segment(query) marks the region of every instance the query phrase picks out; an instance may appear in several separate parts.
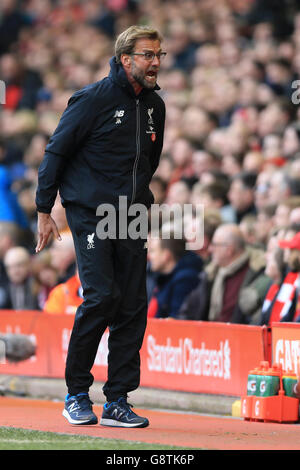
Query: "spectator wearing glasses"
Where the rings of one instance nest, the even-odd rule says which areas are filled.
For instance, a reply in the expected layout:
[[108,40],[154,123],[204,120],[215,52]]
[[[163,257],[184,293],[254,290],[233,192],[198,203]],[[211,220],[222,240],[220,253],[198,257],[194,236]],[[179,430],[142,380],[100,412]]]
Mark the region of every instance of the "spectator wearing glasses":
[[270,279],[264,274],[265,264],[264,251],[246,246],[242,232],[236,224],[222,224],[215,231],[210,247],[212,258],[211,262],[205,269],[205,273],[199,285],[188,297],[181,308],[179,317],[183,319],[204,320],[223,322],[248,324],[258,322],[260,314],[260,307],[270,283]]

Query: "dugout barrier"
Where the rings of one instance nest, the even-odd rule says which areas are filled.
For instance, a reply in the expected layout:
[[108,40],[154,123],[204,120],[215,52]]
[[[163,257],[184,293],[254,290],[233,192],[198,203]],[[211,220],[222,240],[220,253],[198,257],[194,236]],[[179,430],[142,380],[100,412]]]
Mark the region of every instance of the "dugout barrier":
[[[171,390],[235,396],[242,396],[246,391],[248,371],[264,360],[281,363],[285,370],[295,371],[300,354],[300,325],[275,323],[272,328],[255,326],[163,319],[149,319],[141,352],[141,386]],[[73,315],[52,315],[37,311],[22,311],[0,310],[0,332],[5,333],[10,332],[31,335],[37,346],[36,356],[16,364],[4,360],[0,365],[0,374],[42,377],[63,378],[68,345],[74,319]],[[107,329],[101,340],[92,372],[96,381],[105,381],[107,372],[108,337],[109,333]]]

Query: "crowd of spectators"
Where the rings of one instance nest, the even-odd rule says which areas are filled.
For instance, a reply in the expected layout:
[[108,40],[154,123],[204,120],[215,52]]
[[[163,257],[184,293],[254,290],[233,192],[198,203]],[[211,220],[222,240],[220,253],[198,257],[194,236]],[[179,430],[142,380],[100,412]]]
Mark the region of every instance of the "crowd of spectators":
[[[2,0],[0,7],[0,79],[5,83],[6,93],[0,116],[0,308],[37,308],[44,310],[51,300],[69,295],[71,286],[71,313],[82,300],[76,272],[75,255],[63,208],[58,197],[53,211],[63,242],[55,241],[39,255],[34,254],[37,220],[35,202],[38,169],[47,141],[55,129],[70,96],[78,89],[107,75],[116,35],[134,23],[150,24],[164,35],[163,49],[167,51],[158,81],[167,110],[164,145],[160,164],[151,184],[156,203],[204,206],[204,223],[195,230],[203,230],[203,245],[191,251],[173,234],[170,240],[163,239],[163,226],[159,240],[150,237],[148,274],[149,316],[258,324],[268,324],[277,320],[297,321],[300,313],[298,304],[300,263],[300,116],[298,104],[300,98],[300,2],[283,0],[65,0]],[[183,221],[185,228],[199,222],[197,217]],[[64,290],[55,288],[68,283]]]

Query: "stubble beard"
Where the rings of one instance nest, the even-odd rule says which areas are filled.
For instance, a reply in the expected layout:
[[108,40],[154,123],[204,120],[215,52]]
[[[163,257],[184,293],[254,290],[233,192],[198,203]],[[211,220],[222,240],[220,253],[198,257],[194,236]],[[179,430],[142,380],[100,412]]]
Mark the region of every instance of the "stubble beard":
[[142,72],[133,62],[132,69],[132,76],[137,83],[141,86],[148,89],[154,89],[156,85],[156,80],[152,83],[148,82],[145,77],[143,70]]

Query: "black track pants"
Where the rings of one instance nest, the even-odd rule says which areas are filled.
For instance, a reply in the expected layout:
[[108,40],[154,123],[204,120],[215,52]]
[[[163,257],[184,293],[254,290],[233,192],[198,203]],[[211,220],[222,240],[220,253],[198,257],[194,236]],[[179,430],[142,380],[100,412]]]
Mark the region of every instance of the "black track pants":
[[99,220],[94,211],[68,204],[66,211],[68,222],[73,235],[76,252],[79,274],[83,290],[84,301],[77,310],[70,340],[66,364],[66,384],[71,395],[88,391],[94,380],[91,371],[100,341],[105,329],[109,326],[108,350],[108,377],[103,389],[105,395],[108,401],[113,401],[138,387],[140,380],[140,350],[145,332],[147,315],[146,272],[146,263],[147,251],[145,247],[145,240],[140,239],[136,240],[129,239],[123,240],[99,239],[96,234],[96,226]]

